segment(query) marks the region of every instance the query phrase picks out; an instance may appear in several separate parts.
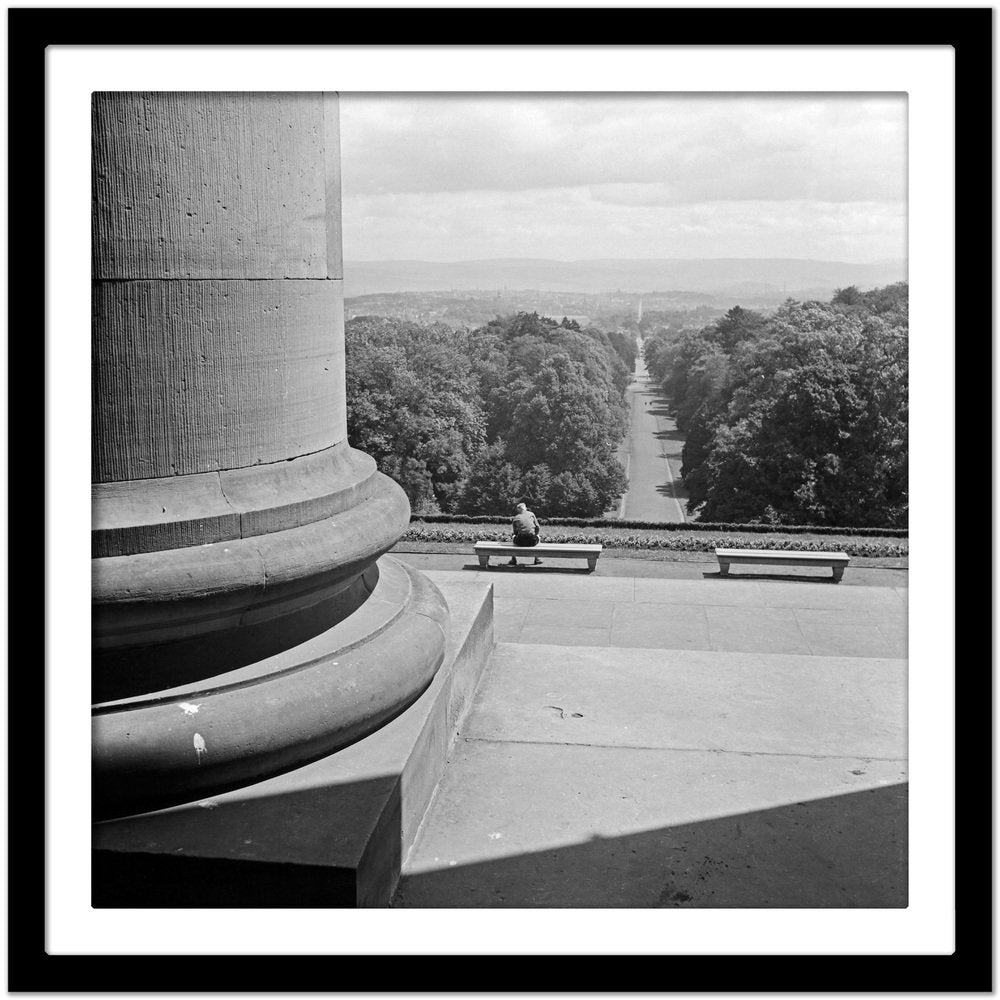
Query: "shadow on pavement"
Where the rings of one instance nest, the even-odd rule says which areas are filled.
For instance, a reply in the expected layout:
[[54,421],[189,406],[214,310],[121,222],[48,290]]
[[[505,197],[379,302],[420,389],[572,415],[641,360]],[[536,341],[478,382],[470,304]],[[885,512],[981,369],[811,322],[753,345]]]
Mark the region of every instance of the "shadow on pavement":
[[734,574],[731,570],[729,574],[723,575],[718,571],[713,572],[703,572],[702,576],[707,579],[716,579],[724,581],[757,580],[771,580],[780,582],[817,583],[828,583],[832,584],[843,582],[835,580],[830,576],[820,576],[788,573],[784,574],[742,573]]
[[673,483],[665,483],[656,487],[657,492],[679,500],[686,499],[688,494],[676,479]]
[[455,865],[404,876],[392,905],[406,907],[611,907],[671,908],[748,907],[843,908],[848,907],[898,908],[907,906],[907,783],[901,783],[615,837],[596,836],[580,844]]
[[505,564],[482,566],[475,564],[466,564],[460,568],[466,570],[484,572],[499,572],[504,571],[509,572],[530,571],[534,574],[557,573],[582,573],[587,575],[593,572],[586,567],[570,567],[552,566],[545,563],[539,566],[528,563],[511,566]]
[[[400,781],[397,775],[376,775],[364,781],[340,783],[333,781],[275,794],[230,798],[197,799],[170,811],[149,813],[95,825],[92,846],[92,907],[99,908],[353,908],[372,903],[365,897],[374,891],[384,901],[391,886],[391,872],[399,868],[403,854]],[[369,823],[378,812],[384,817],[377,835],[370,841],[364,865],[347,860],[351,852],[330,847],[352,824],[343,817],[365,817]],[[116,826],[126,825],[127,835],[109,833]]]

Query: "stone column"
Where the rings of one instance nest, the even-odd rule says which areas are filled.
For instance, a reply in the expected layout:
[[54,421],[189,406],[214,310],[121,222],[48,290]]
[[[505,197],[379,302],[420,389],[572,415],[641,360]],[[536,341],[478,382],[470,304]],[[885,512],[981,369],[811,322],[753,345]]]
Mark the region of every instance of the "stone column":
[[166,805],[249,783],[323,756],[371,731],[402,710],[426,687],[443,657],[448,609],[427,579],[384,555],[407,527],[409,511],[405,493],[347,442],[344,366],[338,102],[325,94],[100,93],[93,96],[93,687],[95,816],[119,815]]

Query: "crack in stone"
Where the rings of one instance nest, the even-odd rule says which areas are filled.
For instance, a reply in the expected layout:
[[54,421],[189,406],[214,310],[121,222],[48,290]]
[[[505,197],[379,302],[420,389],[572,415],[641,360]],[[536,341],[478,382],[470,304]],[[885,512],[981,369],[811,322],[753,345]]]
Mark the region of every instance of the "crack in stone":
[[222,478],[221,471],[216,471],[218,479],[220,491],[223,498],[232,511],[238,514],[239,518],[239,538],[242,539],[246,537],[244,533],[244,512],[240,511],[228,496],[225,490]]
[[521,745],[549,745],[583,747],[602,749],[641,750],[699,753],[728,754],[751,757],[800,757],[819,760],[845,760],[871,762],[907,763],[908,757],[886,757],[855,754],[816,754],[797,752],[752,751],[733,749],[614,744],[592,743],[577,741],[538,740],[518,739],[498,739],[479,737],[459,736],[464,742],[505,743]]

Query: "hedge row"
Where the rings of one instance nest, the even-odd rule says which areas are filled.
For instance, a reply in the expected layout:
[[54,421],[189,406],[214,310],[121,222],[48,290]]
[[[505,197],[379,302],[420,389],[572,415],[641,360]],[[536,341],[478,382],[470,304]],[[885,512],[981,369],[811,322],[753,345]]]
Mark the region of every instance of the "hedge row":
[[[619,549],[687,551],[713,551],[716,547],[786,549],[802,551],[842,551],[853,556],[884,557],[907,557],[908,544],[883,541],[866,541],[843,538],[830,542],[807,539],[765,539],[748,534],[732,534],[703,531],[698,533],[664,533],[648,534],[575,531],[557,526],[546,534],[546,540],[568,543],[601,544],[608,548]],[[478,528],[451,525],[447,527],[430,524],[411,524],[402,541],[471,543],[475,541],[510,541],[509,526]]]
[[[653,522],[632,520],[563,518],[551,518],[539,518],[540,524],[551,526],[569,526],[581,528],[616,528],[681,532],[735,532],[761,534],[810,534],[889,537],[907,538],[908,528],[848,528],[821,526],[684,522]],[[495,515],[413,514],[410,519],[411,523],[488,524],[509,524],[510,519]]]

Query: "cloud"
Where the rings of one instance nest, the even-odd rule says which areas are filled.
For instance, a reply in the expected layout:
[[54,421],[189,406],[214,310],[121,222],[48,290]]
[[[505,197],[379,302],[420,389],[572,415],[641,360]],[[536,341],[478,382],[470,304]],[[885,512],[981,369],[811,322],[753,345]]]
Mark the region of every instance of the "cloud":
[[906,256],[906,104],[904,95],[345,95],[341,99],[345,254],[355,260],[398,259],[452,260],[493,257],[593,257],[774,256],[856,260]]
[[614,257],[793,257],[860,261],[905,257],[906,205],[892,201],[835,202],[800,200],[758,200],[652,204],[643,197],[632,203],[605,200],[586,186],[511,192],[503,191],[436,192],[427,194],[368,195],[344,199],[344,257],[355,260],[403,259],[454,260],[499,257],[545,257],[565,260]]
[[906,99],[901,95],[347,95],[342,96],[343,180],[345,195],[491,190],[513,191],[589,185],[604,190],[605,198],[633,200],[641,191],[624,192],[625,185],[645,185],[653,204],[682,204],[702,201],[815,199],[829,201],[904,200]]

